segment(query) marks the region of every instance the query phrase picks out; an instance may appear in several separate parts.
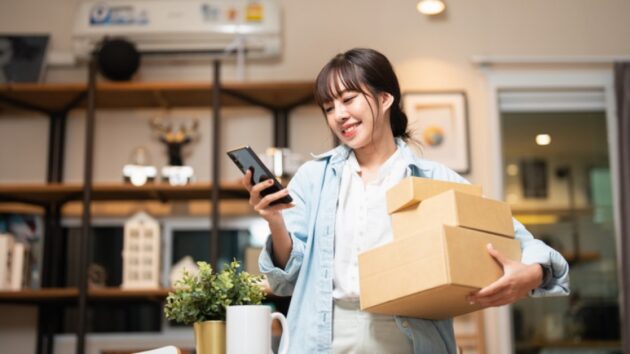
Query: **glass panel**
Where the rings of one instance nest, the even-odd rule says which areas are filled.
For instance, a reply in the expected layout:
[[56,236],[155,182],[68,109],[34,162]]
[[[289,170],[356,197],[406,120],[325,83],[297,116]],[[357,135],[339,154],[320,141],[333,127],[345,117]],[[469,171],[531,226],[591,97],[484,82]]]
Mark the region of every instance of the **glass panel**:
[[[173,230],[172,260],[174,264],[185,256],[191,256],[195,262],[200,261],[205,261],[209,262],[210,256],[210,230]],[[248,231],[240,230],[221,230],[219,234],[219,239],[220,246],[218,264],[220,268],[234,259],[240,261],[243,265],[245,253],[245,249],[251,244],[251,235]]]
[[562,253],[571,265],[571,295],[567,297],[526,299],[512,306],[515,350],[517,354],[543,353],[621,353],[616,251],[611,192],[611,183],[605,113],[601,112],[549,112],[501,113],[506,200],[511,204],[514,214],[534,235]]

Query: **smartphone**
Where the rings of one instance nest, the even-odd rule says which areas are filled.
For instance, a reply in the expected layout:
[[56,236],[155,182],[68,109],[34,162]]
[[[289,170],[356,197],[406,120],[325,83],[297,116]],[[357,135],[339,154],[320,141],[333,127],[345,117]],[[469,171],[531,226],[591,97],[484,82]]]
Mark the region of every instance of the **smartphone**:
[[[248,146],[244,147],[229,151],[227,153],[230,158],[245,175],[247,170],[252,171],[252,176],[251,183],[256,184],[269,179],[273,179],[274,183],[260,193],[262,197],[277,192],[284,188],[274,177],[274,176],[258,157],[254,151]],[[280,199],[274,201],[269,205],[274,205],[282,203],[292,203],[292,198],[288,195]]]

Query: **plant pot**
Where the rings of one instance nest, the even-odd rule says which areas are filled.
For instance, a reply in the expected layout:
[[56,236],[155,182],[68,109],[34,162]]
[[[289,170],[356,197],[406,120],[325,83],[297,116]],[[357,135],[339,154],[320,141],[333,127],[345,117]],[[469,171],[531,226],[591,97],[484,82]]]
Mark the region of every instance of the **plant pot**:
[[225,321],[205,321],[203,322],[197,322],[192,326],[194,327],[196,351],[197,354],[226,354],[225,334],[226,328]]

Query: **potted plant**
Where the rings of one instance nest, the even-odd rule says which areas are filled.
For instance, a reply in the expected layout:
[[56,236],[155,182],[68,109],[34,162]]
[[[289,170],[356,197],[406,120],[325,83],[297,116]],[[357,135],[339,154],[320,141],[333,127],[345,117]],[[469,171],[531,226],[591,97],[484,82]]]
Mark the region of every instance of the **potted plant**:
[[205,262],[198,262],[199,272],[196,276],[185,271],[183,277],[174,284],[174,291],[168,294],[164,311],[167,318],[176,322],[186,324],[193,324],[195,334],[196,350],[197,354],[225,354],[225,319],[227,306],[236,305],[256,305],[261,303],[265,296],[261,283],[262,276],[252,275],[244,271],[239,271],[240,265],[238,261],[233,261],[220,272],[214,272],[211,266]]

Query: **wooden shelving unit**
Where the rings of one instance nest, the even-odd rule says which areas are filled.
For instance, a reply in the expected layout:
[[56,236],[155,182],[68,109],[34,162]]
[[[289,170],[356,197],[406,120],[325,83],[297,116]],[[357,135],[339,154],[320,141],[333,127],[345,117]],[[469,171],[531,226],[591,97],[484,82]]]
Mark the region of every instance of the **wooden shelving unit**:
[[[246,200],[248,195],[245,189],[236,182],[214,184],[209,182],[177,187],[159,183],[137,187],[120,183],[102,184],[93,182],[92,174],[93,158],[94,122],[97,109],[163,109],[197,107],[212,108],[213,144],[209,159],[213,172],[211,179],[216,182],[219,178],[220,122],[220,109],[224,107],[258,106],[273,113],[274,146],[288,147],[288,118],[293,108],[313,102],[313,82],[288,82],[220,83],[220,60],[213,61],[214,78],[212,82],[154,82],[98,83],[96,75],[96,61],[91,58],[87,83],[4,84],[0,84],[0,114],[19,117],[18,111],[39,112],[50,119],[48,154],[47,183],[37,184],[0,184],[0,210],[32,211],[35,207],[42,210],[45,222],[44,257],[41,276],[43,289],[14,292],[0,292],[0,303],[36,304],[39,308],[37,354],[52,354],[52,344],[59,316],[58,304],[77,304],[77,354],[85,353],[86,318],[87,304],[96,301],[133,301],[145,299],[164,299],[169,289],[149,291],[132,291],[115,288],[88,289],[85,272],[88,261],[86,257],[93,201],[158,201],[207,201],[211,207],[203,206],[201,210],[208,210],[213,228],[211,235],[211,263],[217,259],[218,231],[221,201]],[[77,209],[82,213],[82,232],[78,265],[80,271],[77,288],[62,288],[58,267],[54,266],[63,248],[60,244],[62,208],[79,202],[83,205]],[[63,183],[63,175],[66,121],[71,110],[82,109],[86,114],[86,131],[84,184]],[[233,210],[243,211],[242,206]]]

